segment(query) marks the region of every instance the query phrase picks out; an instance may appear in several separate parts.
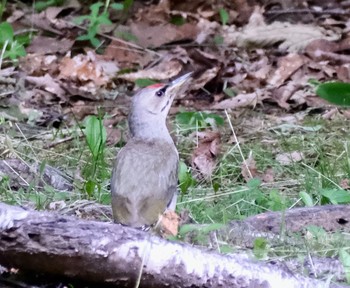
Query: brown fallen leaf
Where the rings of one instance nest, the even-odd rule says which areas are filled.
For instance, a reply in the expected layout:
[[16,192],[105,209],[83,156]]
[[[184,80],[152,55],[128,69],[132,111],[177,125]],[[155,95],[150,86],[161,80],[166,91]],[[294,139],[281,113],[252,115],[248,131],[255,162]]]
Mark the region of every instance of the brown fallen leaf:
[[198,147],[193,151],[191,162],[191,166],[199,171],[200,175],[205,178],[209,178],[212,174],[216,166],[216,159],[219,153],[220,149],[220,132],[206,131],[204,132],[197,132],[197,136],[199,139]]
[[170,236],[176,236],[178,232],[179,222],[180,224],[180,218],[176,212],[171,210],[166,210],[163,214],[160,219],[160,226],[161,232],[163,237],[166,238]]
[[305,61],[303,56],[300,55],[295,53],[291,53],[286,56],[279,59],[278,69],[275,71],[268,81],[269,84],[274,87],[278,87],[282,85],[291,75],[303,65]]
[[55,55],[47,55],[33,54],[29,54],[24,57],[20,59],[20,66],[21,70],[25,71],[27,75],[36,76],[36,77],[45,75],[47,73],[53,75],[57,74],[58,67],[58,63],[57,56]]
[[345,190],[350,190],[350,179],[346,178],[345,179],[341,179],[340,183],[339,184],[340,187]]
[[26,79],[29,83],[32,83],[40,87],[41,87],[47,91],[60,98],[64,97],[66,93],[64,89],[61,88],[60,84],[56,82],[56,80],[52,78],[49,74],[45,74],[44,76],[39,77],[27,76]]
[[88,51],[86,55],[81,54],[77,55],[72,58],[68,55],[61,60],[59,67],[60,72],[59,77],[61,79],[67,80],[69,79],[73,81],[79,81],[83,83],[90,82],[97,86],[101,86],[107,84],[119,69],[115,64],[111,67],[105,61],[98,58],[96,54],[92,51]]
[[77,55],[71,58],[69,54],[62,59],[59,64],[59,74],[58,78],[60,79],[63,86],[67,90],[72,94],[77,94],[94,100],[103,98],[103,93],[99,93],[107,84],[111,82],[119,68],[115,62],[104,60],[102,56],[97,55],[92,51],[88,51],[86,55],[82,54]]
[[265,99],[269,98],[271,97],[267,95],[267,92],[262,90],[263,89],[257,89],[256,91],[252,93],[243,94],[238,94],[237,96],[224,100],[214,105],[210,108],[219,110],[224,109],[233,109],[243,107],[254,107],[259,103],[260,103]]
[[105,50],[104,55],[105,59],[109,59],[115,61],[119,64],[121,68],[131,67],[135,64],[139,65],[139,66],[143,67],[147,64],[153,60],[152,53],[146,53],[142,51],[136,49],[118,41],[112,40]]
[[245,159],[241,165],[241,174],[246,182],[247,182],[253,178],[256,178],[259,174],[256,166],[256,162],[253,157],[251,153],[248,158],[246,160]]
[[241,164],[241,174],[246,182],[247,182],[253,178],[256,178],[261,179],[262,182],[266,183],[270,183],[274,181],[274,172],[272,168],[268,167],[264,172],[258,171],[258,170],[256,166],[256,162],[251,153],[248,158]]
[[106,127],[107,137],[107,141],[106,139],[107,145],[113,146],[117,144],[120,141],[121,137],[121,131],[119,129],[112,127]]
[[293,163],[302,161],[305,157],[303,153],[299,151],[292,151],[294,152],[284,153],[278,154],[276,157],[276,161],[277,161],[282,165],[289,165]]
[[270,183],[274,182],[275,173],[273,169],[274,168],[269,167],[262,173],[261,178],[261,180],[265,183]]
[[172,42],[190,39],[191,40],[196,39],[198,31],[197,27],[193,24],[189,23],[179,26],[167,23],[160,24],[156,25],[150,25],[146,22],[135,22],[130,25],[131,30],[131,34],[137,38],[137,44],[145,48],[149,47],[156,48],[162,45]]
[[74,41],[69,39],[64,38],[59,40],[57,38],[42,36],[36,36],[31,42],[29,46],[26,49],[27,53],[45,54],[47,54],[45,55],[58,53],[62,55],[66,54],[72,47],[74,43]]
[[151,68],[146,69],[137,71],[137,72],[119,75],[118,78],[123,79],[130,81],[134,81],[141,78],[145,78],[161,80],[169,79],[178,75],[182,69],[182,65],[178,60],[174,59],[168,62],[166,61],[162,61],[157,65]]

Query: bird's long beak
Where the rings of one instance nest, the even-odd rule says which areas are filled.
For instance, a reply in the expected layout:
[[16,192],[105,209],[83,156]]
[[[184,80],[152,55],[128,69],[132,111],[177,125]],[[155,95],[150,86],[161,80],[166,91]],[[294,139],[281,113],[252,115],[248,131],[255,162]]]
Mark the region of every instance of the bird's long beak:
[[192,72],[185,74],[175,79],[168,84],[169,86],[169,87],[173,88],[178,87],[180,88],[183,84],[187,82],[187,81],[191,76],[194,73]]

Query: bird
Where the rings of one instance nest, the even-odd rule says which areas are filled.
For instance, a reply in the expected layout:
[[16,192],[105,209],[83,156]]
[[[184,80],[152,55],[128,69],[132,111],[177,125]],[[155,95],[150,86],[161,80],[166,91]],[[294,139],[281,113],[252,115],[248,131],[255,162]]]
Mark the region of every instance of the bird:
[[178,192],[177,188],[178,180],[178,165],[179,159],[178,152],[166,124],[166,119],[174,98],[184,92],[191,77],[192,72],[179,77],[168,83],[159,83],[148,86],[138,91],[133,97],[128,120],[130,138],[124,147],[119,151],[113,166],[111,181],[111,200],[114,222],[127,226],[147,230],[158,222],[159,218],[167,209],[175,211]]

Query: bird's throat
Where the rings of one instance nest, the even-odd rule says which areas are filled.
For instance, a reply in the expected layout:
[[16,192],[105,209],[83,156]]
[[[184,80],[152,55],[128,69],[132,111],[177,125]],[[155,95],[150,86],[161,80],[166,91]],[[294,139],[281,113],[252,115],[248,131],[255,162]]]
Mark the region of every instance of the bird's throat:
[[134,138],[142,139],[146,141],[150,141],[158,139],[163,140],[170,143],[174,143],[167,128],[165,119],[158,119],[158,117],[154,117],[154,115],[149,117],[141,117],[132,113],[131,114],[128,121],[129,123],[129,128],[131,137]]

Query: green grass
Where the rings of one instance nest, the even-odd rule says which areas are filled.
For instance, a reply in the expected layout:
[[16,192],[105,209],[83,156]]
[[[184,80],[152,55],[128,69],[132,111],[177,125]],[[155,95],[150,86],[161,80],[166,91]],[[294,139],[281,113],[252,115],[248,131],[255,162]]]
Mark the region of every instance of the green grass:
[[[348,198],[325,198],[327,190],[341,191],[340,184],[342,180],[349,178],[350,172],[349,148],[350,144],[349,121],[341,118],[330,121],[317,116],[309,116],[296,125],[281,125],[276,118],[269,117],[261,113],[252,111],[248,118],[232,119],[234,130],[240,142],[239,146],[231,141],[232,131],[224,114],[220,116],[224,119],[224,125],[215,128],[204,121],[198,127],[198,122],[184,129],[172,116],[174,134],[181,159],[185,164],[185,179],[190,180],[178,198],[177,211],[186,209],[195,223],[203,223],[215,225],[241,219],[267,211],[278,211],[306,205],[300,195],[300,191],[310,197],[312,205],[328,204],[337,201],[349,202]],[[102,150],[95,150],[90,139],[90,146],[81,132],[87,131],[82,122],[71,127],[63,127],[58,130],[35,130],[31,127],[19,129],[14,123],[2,122],[2,131],[0,148],[1,158],[20,158],[29,164],[33,163],[46,164],[58,168],[73,179],[74,187],[73,192],[59,192],[46,185],[43,189],[37,189],[40,174],[25,187],[16,191],[10,188],[7,176],[0,180],[0,200],[12,204],[29,206],[39,209],[47,209],[54,203],[62,201],[73,210],[75,205],[87,200],[110,206],[109,183],[112,164],[121,145],[113,147],[104,145]],[[292,256],[307,257],[308,254],[332,257],[337,256],[342,251],[343,262],[347,264],[348,239],[340,233],[329,234],[321,229],[311,227],[305,236],[295,235],[298,245],[281,245],[277,247],[271,247],[262,240],[257,242],[254,252],[258,258],[285,259]],[[207,180],[196,178],[190,166],[191,153],[196,146],[196,142],[189,132],[199,129],[219,129],[222,137],[222,147],[214,174]],[[256,169],[262,173],[271,167],[274,172],[274,180],[269,184],[257,179],[251,179],[247,183],[241,175],[242,155],[246,158],[251,154],[256,162]],[[300,151],[305,155],[304,160],[288,165],[281,165],[276,159],[277,154]],[[65,137],[73,137],[70,141],[45,149],[43,145]],[[220,251],[232,251],[236,249],[222,240]],[[86,181],[92,181],[96,184],[90,194],[86,192]],[[317,131],[312,131],[311,127],[318,127]],[[101,216],[102,221],[110,218]],[[94,122],[97,128],[100,122]],[[124,122],[121,128],[126,129]]]

